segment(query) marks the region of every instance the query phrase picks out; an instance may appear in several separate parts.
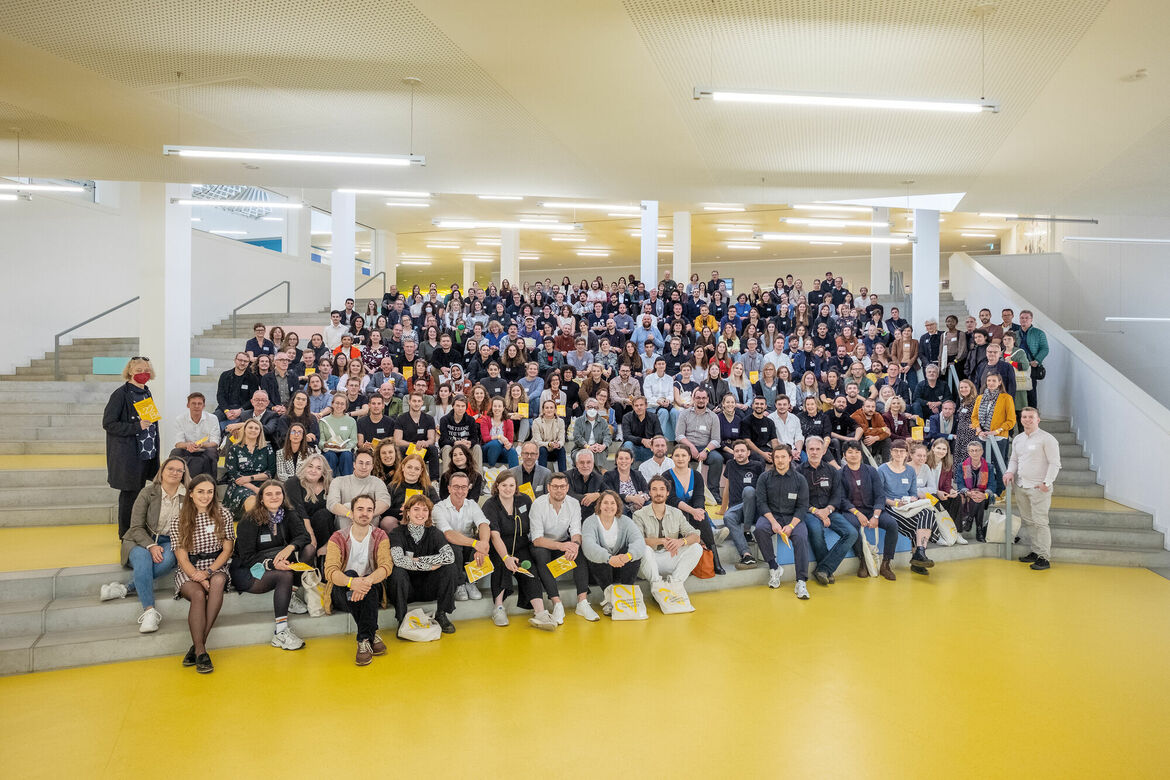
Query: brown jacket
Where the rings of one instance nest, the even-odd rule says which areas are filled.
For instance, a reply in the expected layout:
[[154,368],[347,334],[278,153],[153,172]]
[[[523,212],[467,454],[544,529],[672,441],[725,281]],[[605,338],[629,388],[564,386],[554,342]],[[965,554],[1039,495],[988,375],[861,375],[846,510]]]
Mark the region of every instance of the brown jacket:
[[[332,535],[327,543],[324,571],[324,607],[327,615],[332,613],[332,593],[334,586],[332,577],[335,572],[343,572],[342,566],[348,557],[349,531],[338,531]],[[385,575],[382,581],[388,579],[393,567],[388,536],[380,527],[371,527],[372,541],[371,562],[373,566],[371,575],[380,570],[384,571]],[[382,591],[381,606],[387,606],[385,589],[376,585]]]
[[867,418],[863,409],[859,409],[850,416],[858,425],[862,432],[862,438],[869,436],[875,436],[879,440],[884,440],[890,437],[891,433],[882,415],[875,411],[871,418]]

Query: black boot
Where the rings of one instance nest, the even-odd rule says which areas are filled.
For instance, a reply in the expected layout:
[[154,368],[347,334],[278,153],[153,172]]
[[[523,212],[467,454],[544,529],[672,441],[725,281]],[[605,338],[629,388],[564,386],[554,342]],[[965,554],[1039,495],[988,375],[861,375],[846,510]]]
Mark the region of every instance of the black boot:
[[715,575],[725,575],[726,571],[721,565],[719,553],[717,547],[712,548],[714,569]]

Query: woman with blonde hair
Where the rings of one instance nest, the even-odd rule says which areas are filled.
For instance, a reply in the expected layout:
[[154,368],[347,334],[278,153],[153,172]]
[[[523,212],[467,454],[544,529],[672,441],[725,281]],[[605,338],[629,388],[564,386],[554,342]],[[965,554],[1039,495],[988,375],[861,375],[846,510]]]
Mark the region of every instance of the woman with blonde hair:
[[319,452],[308,455],[300,461],[295,474],[284,481],[285,493],[289,502],[303,520],[310,537],[310,543],[304,550],[304,562],[314,564],[318,555],[324,554],[323,546],[336,528],[335,518],[327,504],[328,489],[332,480],[332,474],[325,458]]
[[230,445],[225,458],[225,470],[228,483],[224,496],[224,506],[235,515],[240,513],[247,498],[259,495],[259,485],[272,478],[276,472],[275,454],[265,439],[263,428],[257,419],[251,417],[244,424],[241,430],[239,443]]
[[432,484],[423,457],[417,454],[411,454],[401,458],[393,476],[386,486],[390,496],[389,508],[381,520],[381,527],[388,533],[398,526],[403,517],[400,508],[404,506],[406,500],[416,495],[422,495],[428,498],[432,504],[437,503],[438,499],[437,491]]
[[147,382],[155,376],[150,358],[135,356],[128,361],[122,372],[124,383],[110,395],[103,413],[102,426],[106,433],[107,482],[111,487],[119,491],[118,506],[118,533],[121,538],[130,527],[133,505],[139,493],[158,471],[160,456],[159,428],[157,420],[145,420],[140,409],[154,404]]

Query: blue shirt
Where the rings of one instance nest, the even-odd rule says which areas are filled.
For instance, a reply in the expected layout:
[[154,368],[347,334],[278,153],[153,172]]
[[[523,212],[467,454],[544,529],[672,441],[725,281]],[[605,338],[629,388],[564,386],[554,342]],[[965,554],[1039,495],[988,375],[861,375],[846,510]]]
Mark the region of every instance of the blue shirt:
[[916,474],[913,468],[906,464],[904,471],[900,474],[894,473],[887,462],[878,467],[878,473],[881,478],[885,491],[886,497],[890,499],[897,499],[906,497],[917,498]]

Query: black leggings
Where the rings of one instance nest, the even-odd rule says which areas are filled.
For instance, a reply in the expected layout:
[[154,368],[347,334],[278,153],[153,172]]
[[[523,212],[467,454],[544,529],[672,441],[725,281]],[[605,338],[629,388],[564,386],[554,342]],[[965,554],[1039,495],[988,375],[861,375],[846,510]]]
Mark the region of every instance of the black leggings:
[[295,579],[295,572],[275,569],[267,571],[259,580],[252,577],[250,571],[237,569],[233,574],[233,584],[239,591],[256,594],[261,594],[273,591],[274,618],[287,618]]
[[118,528],[119,538],[126,534],[130,526],[131,522],[132,509],[137,497],[142,490],[123,490],[119,491],[118,504]]

